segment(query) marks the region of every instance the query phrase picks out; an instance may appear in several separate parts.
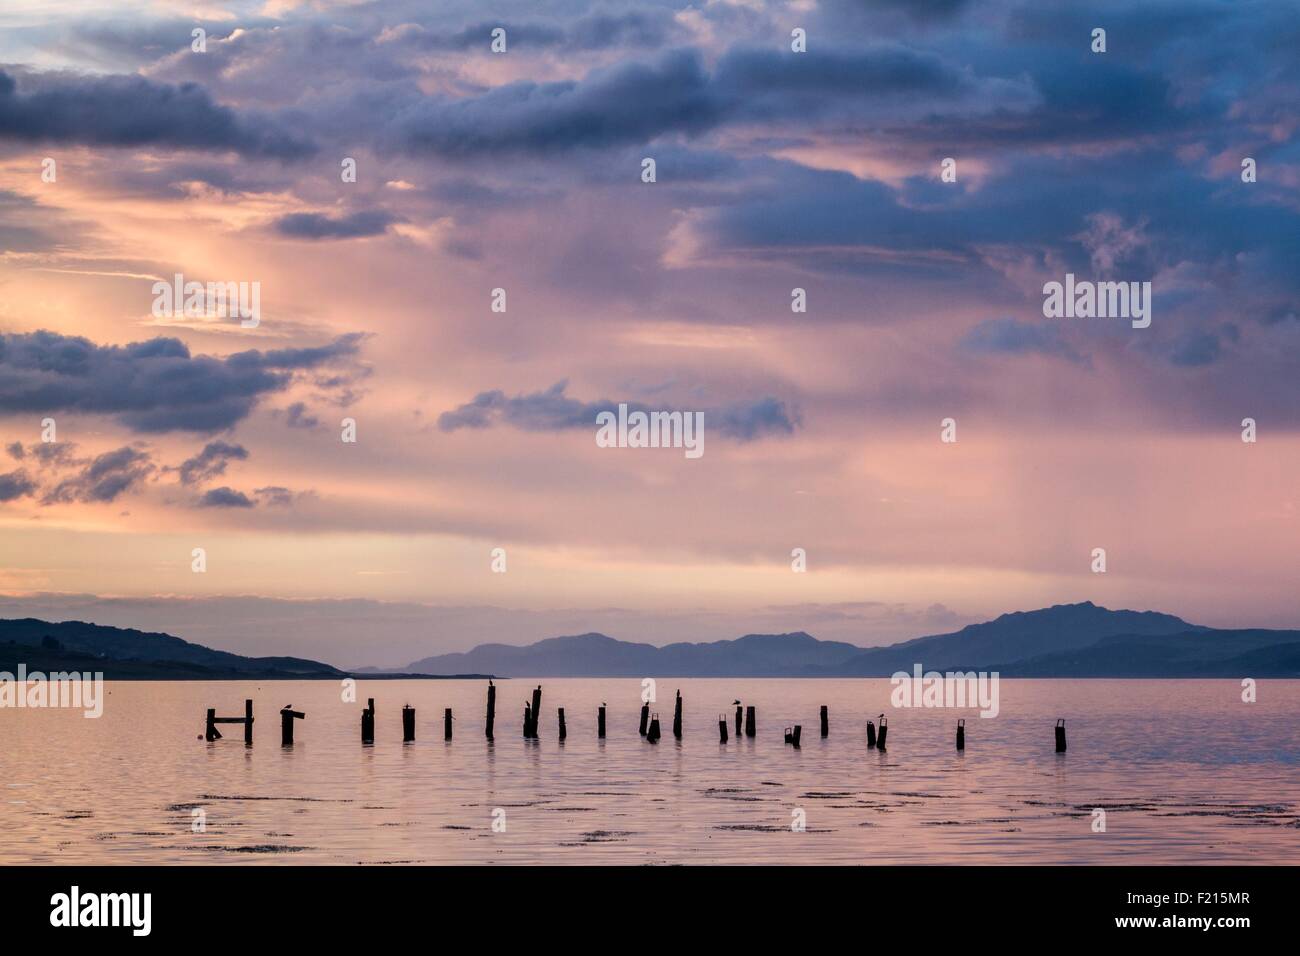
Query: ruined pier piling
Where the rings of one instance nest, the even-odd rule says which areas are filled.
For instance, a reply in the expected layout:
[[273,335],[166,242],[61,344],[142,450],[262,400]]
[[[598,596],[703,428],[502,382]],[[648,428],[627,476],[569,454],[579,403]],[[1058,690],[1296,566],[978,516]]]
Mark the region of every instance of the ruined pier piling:
[[205,730],[204,738],[208,741],[221,740],[223,736],[216,727],[217,724],[244,724],[244,743],[250,746],[253,742],[253,707],[251,698],[245,700],[245,713],[243,717],[217,717],[214,708],[209,708],[206,713]]
[[363,711],[361,715],[361,738],[363,744],[374,744],[375,703],[373,698],[369,698],[367,706]]
[[282,746],[292,746],[294,742],[294,719],[305,719],[305,713],[293,710],[291,705],[286,705],[280,712],[281,718]]

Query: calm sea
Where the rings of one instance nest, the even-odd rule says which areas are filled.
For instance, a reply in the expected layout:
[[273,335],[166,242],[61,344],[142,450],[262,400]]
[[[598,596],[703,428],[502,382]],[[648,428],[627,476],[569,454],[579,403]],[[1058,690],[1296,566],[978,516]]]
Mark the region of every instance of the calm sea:
[[[110,682],[102,719],[60,710],[0,710],[0,862],[83,864],[178,863],[500,864],[791,863],[1291,863],[1300,847],[1300,681],[1262,681],[1257,704],[1244,704],[1233,681],[1001,681],[1001,715],[983,720],[973,711],[891,709],[887,680],[659,680],[657,691],[664,740],[652,746],[638,737],[639,680],[545,679],[540,742],[521,740],[522,705],[537,680],[498,680],[496,741],[484,740],[485,681],[361,681],[357,703],[342,703],[339,684],[324,682]],[[255,702],[255,744],[247,749],[235,724],[214,744],[201,740],[205,708],[241,715],[245,696]],[[737,698],[757,707],[758,736],[719,745],[716,718]],[[889,718],[888,753],[866,749],[865,721],[885,710]],[[287,704],[306,712],[292,748],[281,748],[278,709]],[[360,709],[371,695],[377,700],[376,744],[360,744]],[[685,701],[684,740],[671,736],[672,697],[679,686]],[[417,741],[402,744],[400,707],[417,707]],[[1066,718],[1069,753],[1054,754],[1053,723]],[[783,728],[802,724],[801,750],[783,744]],[[596,711],[608,703],[608,737],[596,739]],[[443,741],[443,710],[456,713],[454,741]],[[966,751],[954,749],[954,725],[966,717]],[[557,741],[556,707],[565,707],[569,738]],[[830,736],[819,738],[818,711],[829,705]],[[1094,809],[1105,810],[1105,832],[1094,832]]]

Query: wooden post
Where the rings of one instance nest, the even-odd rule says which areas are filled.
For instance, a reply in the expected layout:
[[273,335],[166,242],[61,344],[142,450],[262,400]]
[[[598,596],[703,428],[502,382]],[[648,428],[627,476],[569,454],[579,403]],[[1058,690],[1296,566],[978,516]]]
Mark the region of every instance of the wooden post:
[[648,732],[648,725],[650,712],[648,703],[644,703],[641,709],[639,731],[641,736],[646,736]]
[[736,707],[735,716],[735,736],[739,739],[742,734],[742,706],[738,704]]
[[538,730],[540,719],[542,693],[540,684],[533,692],[531,716],[531,737],[535,739],[538,737]]
[[793,727],[786,727],[784,731],[784,743],[788,745],[793,742]]
[[792,740],[791,742],[796,749],[800,749],[801,733],[801,725],[795,725],[793,729]]
[[884,751],[886,748],[887,722],[887,717],[881,715],[880,722],[879,733],[877,743],[877,749]]
[[294,742],[294,719],[305,719],[305,713],[293,710],[291,705],[286,705],[280,712],[281,718],[282,740],[282,746],[292,746]]
[[957,751],[964,751],[965,745],[965,734],[964,719],[958,719],[956,734],[956,747]]
[[867,745],[869,749],[874,749],[877,744],[875,723],[873,721],[869,720],[867,724]]
[[606,705],[601,705],[598,709],[598,738],[603,739],[606,735]]
[[361,720],[361,735],[363,744],[373,744],[374,740],[374,721],[375,711],[373,698],[369,698],[366,709],[362,711]]
[[404,705],[402,711],[403,742],[411,742],[415,740],[415,709],[409,705]]
[[528,740],[531,736],[531,709],[529,704],[525,703],[524,714],[523,737]]
[[444,708],[444,740],[449,741],[453,739],[453,712],[451,708]]
[[215,723],[215,708],[209,708],[207,711],[206,721],[205,738],[208,741],[214,741],[221,738],[221,734],[217,729]]
[[679,741],[682,737],[682,714],[683,702],[679,689],[676,694],[673,728],[674,737]]
[[745,736],[753,739],[756,735],[756,707],[751,705],[746,707],[745,724]]
[[486,739],[490,741],[494,739],[495,699],[496,695],[496,688],[490,679],[487,694]]
[[1066,752],[1067,748],[1064,718],[1062,718],[1057,721],[1055,728],[1055,751],[1058,753]]
[[828,710],[827,705],[821,705],[820,712],[820,734],[823,739],[829,736]]
[[245,706],[244,741],[247,746],[253,744],[253,703],[251,699],[246,699]]
[[724,713],[719,714],[718,724],[720,739],[720,743],[727,743],[728,741],[727,715]]
[[661,735],[659,720],[657,713],[652,716],[650,721],[646,739],[651,743],[657,743]]
[[558,712],[558,738],[561,742],[566,739],[567,735],[565,719],[564,708],[557,708]]

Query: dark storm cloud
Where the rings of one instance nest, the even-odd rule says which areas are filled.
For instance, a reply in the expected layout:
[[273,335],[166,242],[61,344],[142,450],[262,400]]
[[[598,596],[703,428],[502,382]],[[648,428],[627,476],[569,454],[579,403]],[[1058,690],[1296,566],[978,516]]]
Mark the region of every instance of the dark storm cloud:
[[[481,392],[471,401],[441,415],[438,420],[439,429],[450,432],[465,428],[479,429],[505,425],[527,431],[555,431],[595,427],[597,414],[608,411],[617,414],[619,402],[612,400],[584,402],[566,395],[567,382],[561,381],[547,390],[524,395],[508,396],[501,390]],[[685,411],[703,411],[707,425],[725,436],[747,441],[769,433],[792,433],[799,424],[799,416],[782,402],[770,396],[751,403],[738,404],[712,409],[685,409]],[[655,408],[635,402],[626,402],[629,411],[671,411],[684,409]]]
[[91,503],[114,501],[122,494],[138,486],[156,470],[149,453],[129,446],[99,455],[92,459],[77,473],[60,481],[44,493],[42,504],[66,503],[76,501]]
[[404,111],[393,126],[398,141],[410,150],[466,157],[486,153],[550,153],[582,147],[603,148],[646,142],[669,133],[696,135],[728,123],[775,121],[802,123],[829,112],[851,115],[865,104],[903,100],[930,100],[938,110],[947,98],[986,91],[990,97],[1005,92],[1023,100],[1029,92],[1007,83],[986,90],[972,75],[945,63],[939,56],[898,46],[880,45],[864,50],[828,50],[812,58],[768,50],[736,49],[725,54],[712,74],[697,50],[673,49],[649,63],[635,62],[594,69],[581,80],[547,83],[515,82],[455,100],[425,100]]
[[199,500],[199,507],[236,508],[253,508],[255,503],[243,493],[228,487],[223,486],[208,490]]
[[191,83],[172,85],[154,82],[141,76],[85,76],[67,73],[24,73],[21,84],[10,74],[0,69],[0,141],[37,142],[117,147],[155,146],[208,150],[228,150],[251,156],[291,159],[309,155],[315,148],[305,140],[278,128],[270,120],[238,114],[232,109],[216,104],[201,86]]
[[182,484],[200,484],[224,474],[230,461],[235,460],[246,460],[250,455],[243,446],[222,441],[214,441],[209,443],[196,455],[183,462],[179,467],[179,476]]
[[112,415],[133,431],[148,433],[177,431],[212,432],[228,428],[248,415],[260,398],[287,388],[297,372],[313,370],[339,363],[351,363],[359,351],[360,335],[345,335],[322,347],[239,352],[225,357],[193,355],[179,339],[163,337],[121,346],[100,346],[87,339],[46,331],[0,335],[0,411],[9,413],[70,411]]
[[499,27],[506,29],[509,48],[520,50],[561,47],[572,50],[602,50],[616,47],[641,48],[661,46],[681,32],[670,9],[649,9],[618,12],[597,12],[554,24],[539,22],[483,21],[448,33],[411,23],[396,29],[390,42],[423,50],[465,51],[489,48],[493,30]]
[[24,470],[20,469],[6,474],[0,474],[0,502],[8,502],[30,495],[36,490],[37,486],[28,476]]
[[390,225],[400,220],[396,216],[380,210],[365,210],[337,217],[319,213],[291,213],[278,218],[273,225],[274,229],[283,236],[300,239],[343,239],[375,236],[384,234]]

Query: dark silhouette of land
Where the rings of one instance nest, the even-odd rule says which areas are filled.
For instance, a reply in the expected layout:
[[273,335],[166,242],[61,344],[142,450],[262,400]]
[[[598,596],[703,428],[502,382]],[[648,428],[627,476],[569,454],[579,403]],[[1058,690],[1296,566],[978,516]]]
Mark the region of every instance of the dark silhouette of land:
[[548,639],[526,646],[484,644],[468,652],[423,658],[409,665],[410,670],[436,674],[472,670],[505,676],[564,677],[885,677],[921,664],[926,670],[995,670],[1006,677],[1300,677],[1300,630],[1223,630],[1194,625],[1172,615],[1148,611],[1112,610],[1085,602],[1010,614],[951,633],[923,637],[880,648],[864,648],[841,642],[822,642],[804,632],[745,636],[738,639],[705,643],[674,643],[663,647],[625,642],[597,633]]
[[14,672],[21,661],[29,671],[102,671],[107,678],[149,680],[403,678],[586,677],[884,677],[922,665],[926,671],[995,671],[1006,677],[1083,678],[1179,678],[1300,677],[1300,630],[1217,629],[1191,624],[1175,616],[1149,611],[1112,610],[1086,602],[1009,614],[947,634],[933,635],[876,648],[819,640],[804,632],[757,635],[706,643],[674,643],[663,647],[622,641],[597,633],[552,638],[527,645],[483,644],[468,652],[427,657],[402,668],[342,670],[320,662],[296,657],[247,657],[209,648],[169,635],[76,622],[52,623],[34,619],[0,620],[0,671]]
[[[194,644],[170,635],[77,622],[51,622],[29,618],[0,621],[0,671],[16,674],[20,663],[30,672],[102,672],[106,679],[137,680],[342,679],[351,673],[314,660],[287,656],[247,657]],[[429,677],[441,679],[452,675],[370,672],[360,676],[370,679]],[[487,677],[479,674],[464,674],[457,677]]]

